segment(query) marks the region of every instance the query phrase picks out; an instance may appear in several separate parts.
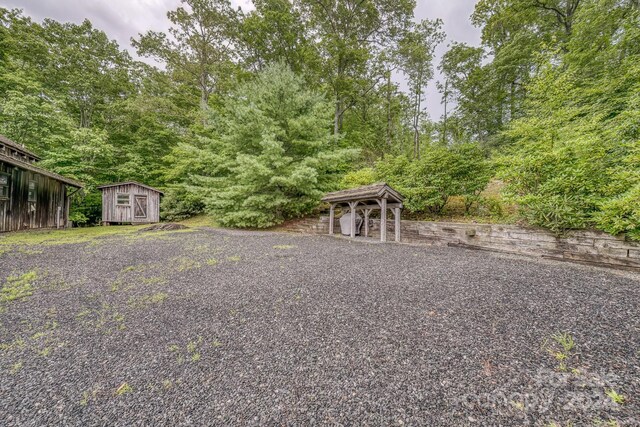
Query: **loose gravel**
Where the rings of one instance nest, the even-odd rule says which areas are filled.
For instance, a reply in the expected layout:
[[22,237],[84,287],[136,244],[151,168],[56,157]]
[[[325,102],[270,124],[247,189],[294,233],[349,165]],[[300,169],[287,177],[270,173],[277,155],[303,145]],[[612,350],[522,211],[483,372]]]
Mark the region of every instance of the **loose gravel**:
[[[326,236],[202,229],[188,232],[137,233],[72,244],[15,248],[0,254],[0,346],[0,426],[342,425],[491,426],[506,425],[640,425],[640,278],[629,273],[453,248],[364,243]],[[22,285],[21,297],[8,301],[10,286]],[[31,272],[36,278],[20,285],[20,277]]]

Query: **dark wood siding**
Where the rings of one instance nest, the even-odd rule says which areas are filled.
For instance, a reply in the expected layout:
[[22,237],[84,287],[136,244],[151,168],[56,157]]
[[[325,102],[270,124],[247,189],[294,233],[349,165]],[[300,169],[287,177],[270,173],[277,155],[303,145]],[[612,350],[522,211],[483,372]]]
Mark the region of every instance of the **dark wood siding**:
[[[68,216],[66,204],[66,187],[64,183],[43,175],[0,161],[0,173],[4,173],[8,178],[9,193],[7,198],[0,198],[0,232],[29,229],[64,227],[67,222]],[[31,181],[35,187],[30,200],[29,194],[29,185]]]

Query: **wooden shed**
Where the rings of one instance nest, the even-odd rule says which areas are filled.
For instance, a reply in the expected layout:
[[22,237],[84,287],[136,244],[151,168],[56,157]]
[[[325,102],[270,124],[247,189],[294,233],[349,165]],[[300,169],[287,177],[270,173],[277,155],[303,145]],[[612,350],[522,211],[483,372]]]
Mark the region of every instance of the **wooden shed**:
[[23,146],[0,134],[0,232],[42,228],[62,228],[70,226],[69,218],[70,200],[72,195],[84,186],[79,182],[41,168],[37,164],[40,158]]
[[161,191],[146,185],[133,181],[123,182],[104,185],[98,187],[102,192],[102,224],[107,225],[114,223],[129,223],[133,224],[154,223],[159,222],[160,218],[159,214],[160,210],[160,199],[163,194]]

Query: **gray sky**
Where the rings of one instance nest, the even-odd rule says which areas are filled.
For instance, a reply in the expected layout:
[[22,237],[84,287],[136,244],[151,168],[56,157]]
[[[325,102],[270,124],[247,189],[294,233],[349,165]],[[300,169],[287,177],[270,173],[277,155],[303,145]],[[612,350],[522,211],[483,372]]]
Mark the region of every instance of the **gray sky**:
[[[166,31],[168,24],[165,12],[176,8],[180,0],[0,0],[0,6],[8,8],[22,8],[25,14],[38,21],[48,17],[58,21],[79,23],[87,17],[95,27],[104,31],[122,47],[130,50],[132,56],[137,57],[130,45],[130,38],[149,30]],[[471,25],[470,19],[476,0],[417,0],[416,19],[431,19],[440,18],[444,20],[444,28],[447,34],[447,41],[437,48],[436,65],[445,51],[447,43],[454,40],[478,46],[480,39],[480,31]],[[442,113],[440,97],[435,87],[435,81],[439,78],[437,74],[427,91],[426,108],[432,118],[438,119]],[[251,8],[251,0],[231,0],[233,4],[246,10]]]

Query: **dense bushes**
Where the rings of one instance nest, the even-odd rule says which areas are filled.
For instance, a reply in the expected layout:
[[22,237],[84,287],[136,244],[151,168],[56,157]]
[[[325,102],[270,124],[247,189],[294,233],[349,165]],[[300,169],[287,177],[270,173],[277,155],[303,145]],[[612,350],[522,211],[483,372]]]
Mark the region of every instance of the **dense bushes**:
[[[640,117],[640,10],[628,11],[628,22],[634,25],[619,29],[620,20],[610,22],[611,27],[595,28],[593,22],[604,17],[605,3],[584,10],[576,21],[570,53],[564,56],[564,67],[557,67],[552,58],[544,60],[539,72],[530,85],[526,116],[512,122],[504,135],[513,144],[508,154],[500,157],[500,174],[507,184],[506,193],[519,207],[519,212],[529,223],[560,232],[571,229],[594,227],[615,234],[626,233],[629,238],[640,239]],[[604,48],[594,48],[596,41]],[[615,35],[615,44],[609,39]]]
[[490,164],[482,150],[475,144],[458,144],[448,147],[435,144],[426,147],[420,159],[410,159],[405,156],[388,157],[376,163],[375,168],[365,168],[346,175],[342,182],[344,188],[368,184],[378,181],[384,181],[398,190],[406,197],[405,206],[414,213],[424,212],[434,214],[440,214],[451,197],[456,196],[463,197],[466,212],[470,209],[473,203],[478,201],[480,193],[486,186],[492,174]]

